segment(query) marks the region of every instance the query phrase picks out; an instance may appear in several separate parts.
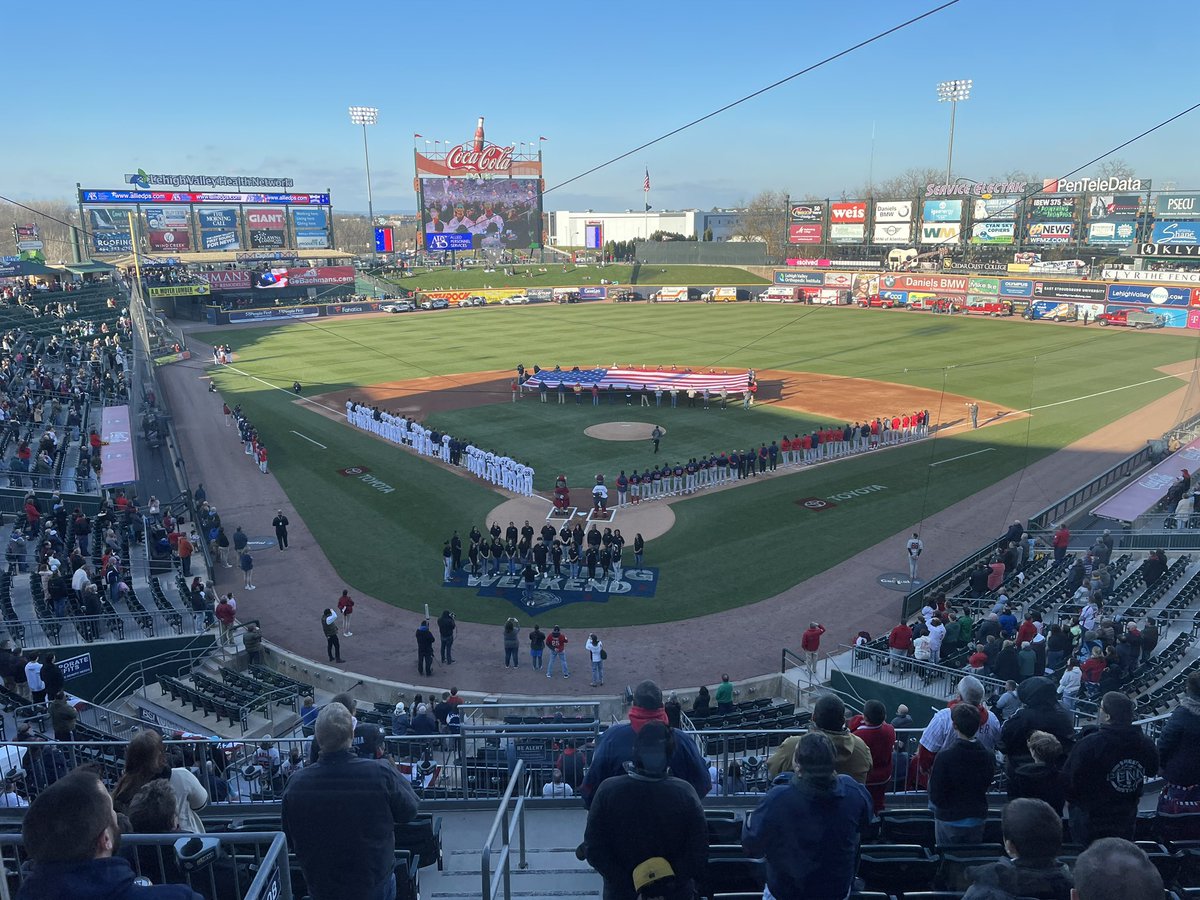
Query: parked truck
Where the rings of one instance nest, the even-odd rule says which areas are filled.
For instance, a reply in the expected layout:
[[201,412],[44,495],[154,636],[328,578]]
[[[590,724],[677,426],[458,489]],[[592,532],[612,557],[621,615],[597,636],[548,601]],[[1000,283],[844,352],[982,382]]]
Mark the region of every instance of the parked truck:
[[768,302],[791,303],[803,302],[805,298],[804,288],[795,286],[774,285],[759,293],[756,299],[760,302]]
[[1131,327],[1141,330],[1147,328],[1163,328],[1166,324],[1166,316],[1145,310],[1129,308],[1123,308],[1098,315],[1096,319],[1101,326],[1120,325]]
[[649,301],[654,303],[667,302],[686,302],[700,299],[700,292],[698,288],[680,287],[664,287],[650,295]]
[[718,302],[735,302],[749,299],[749,292],[745,289],[734,287],[717,287],[711,289],[703,294],[703,299],[705,303]]

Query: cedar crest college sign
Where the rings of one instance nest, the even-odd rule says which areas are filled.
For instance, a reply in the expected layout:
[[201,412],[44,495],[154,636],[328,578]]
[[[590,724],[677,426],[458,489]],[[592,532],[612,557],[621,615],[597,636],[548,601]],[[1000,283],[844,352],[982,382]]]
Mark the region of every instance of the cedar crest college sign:
[[124,181],[143,190],[149,190],[152,185],[213,187],[262,187],[291,188],[295,185],[293,179],[280,177],[173,174],[151,174],[140,168],[134,173],[125,173]]

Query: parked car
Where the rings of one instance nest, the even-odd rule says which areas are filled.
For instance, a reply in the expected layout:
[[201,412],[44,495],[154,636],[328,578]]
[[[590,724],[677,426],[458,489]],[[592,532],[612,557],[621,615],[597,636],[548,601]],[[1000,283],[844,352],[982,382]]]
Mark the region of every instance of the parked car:
[[993,317],[1012,316],[1012,305],[1008,300],[969,298],[961,308],[965,314],[987,315]]
[[866,298],[859,300],[858,305],[864,308],[878,308],[889,309],[904,305],[904,303],[892,294],[887,295],[879,294],[873,294]]
[[528,304],[530,300],[529,296],[522,294],[504,298],[500,300],[500,304],[505,305],[517,305]]
[[447,300],[440,298],[426,300],[419,305],[422,310],[446,309],[450,306]]
[[1166,324],[1166,316],[1148,311],[1136,309],[1120,309],[1100,314],[1096,317],[1098,322],[1101,326],[1116,325],[1132,327],[1140,330],[1147,328],[1163,328]]
[[621,290],[612,295],[613,302],[631,302],[640,301],[644,299],[642,295],[636,291],[630,290]]
[[409,301],[395,301],[397,302],[385,303],[380,306],[380,310],[389,313],[399,313],[413,311],[417,308],[413,302]]
[[474,295],[468,297],[464,300],[460,301],[458,305],[460,307],[482,307],[487,305],[487,298],[480,296]]

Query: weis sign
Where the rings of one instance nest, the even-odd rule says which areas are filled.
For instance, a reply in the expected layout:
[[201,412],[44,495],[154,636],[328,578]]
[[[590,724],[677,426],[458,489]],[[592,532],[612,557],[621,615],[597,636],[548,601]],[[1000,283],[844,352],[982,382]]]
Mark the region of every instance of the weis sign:
[[831,222],[865,223],[867,216],[867,202],[833,202],[831,206]]

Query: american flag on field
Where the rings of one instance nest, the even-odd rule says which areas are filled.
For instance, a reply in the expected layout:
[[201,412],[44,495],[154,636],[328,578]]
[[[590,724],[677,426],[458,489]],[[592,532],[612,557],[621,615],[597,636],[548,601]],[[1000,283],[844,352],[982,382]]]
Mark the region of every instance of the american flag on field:
[[740,395],[747,389],[750,374],[746,371],[643,370],[613,367],[566,371],[543,370],[527,379],[524,384],[527,389],[537,389],[543,384],[555,390],[561,382],[568,390],[579,384],[587,391],[593,384],[604,390],[608,388],[640,390],[644,386],[651,390],[661,389],[668,391],[674,388],[682,392],[693,389],[700,393],[706,386],[711,394],[718,394],[724,387],[729,393]]

